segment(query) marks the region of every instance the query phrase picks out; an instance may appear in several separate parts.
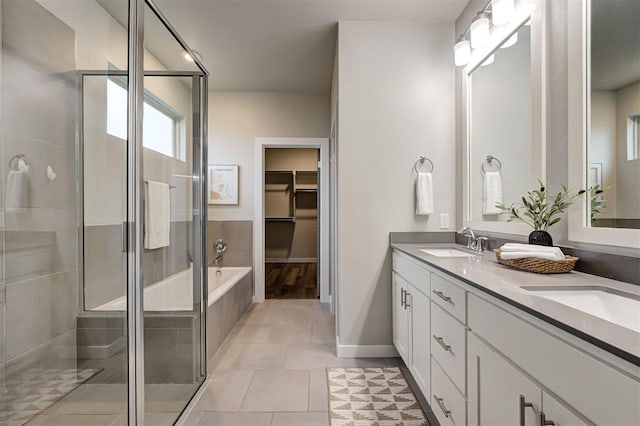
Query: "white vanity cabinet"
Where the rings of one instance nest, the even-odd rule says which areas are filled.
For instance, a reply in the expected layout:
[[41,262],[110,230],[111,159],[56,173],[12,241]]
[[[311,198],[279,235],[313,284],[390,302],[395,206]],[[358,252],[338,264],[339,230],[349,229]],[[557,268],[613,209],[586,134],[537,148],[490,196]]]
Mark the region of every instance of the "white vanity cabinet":
[[393,316],[394,344],[429,401],[434,414],[442,425],[540,426],[597,425],[640,426],[640,368],[496,297],[475,286],[470,285],[398,250],[393,251]]
[[[541,410],[548,420],[560,424],[558,418],[573,419],[569,424],[640,425],[640,384],[637,367],[625,371],[613,365],[617,363],[613,355],[601,358],[585,350],[586,345],[576,337],[568,335],[543,321],[532,317],[488,295],[477,294],[473,291],[468,297],[469,341],[477,337],[519,370],[536,382],[550,409],[542,401]],[[468,362],[468,370],[478,369],[473,358],[470,347]],[[470,394],[475,385],[476,379],[470,372],[469,383]],[[482,373],[482,361],[480,360],[480,383],[487,379],[487,375]],[[469,398],[469,412],[474,410],[474,398]],[[477,398],[484,399],[482,388]],[[486,421],[468,424],[487,424]]]
[[566,406],[555,399],[509,361],[500,354],[482,342],[474,335],[470,333],[468,341],[468,383],[469,387],[468,402],[468,425],[516,426],[544,426],[549,425],[566,426],[589,425]]
[[394,270],[392,279],[393,291],[393,339],[394,345],[424,394],[428,396],[430,389],[430,341],[428,337],[431,329],[430,322],[430,300],[428,296],[430,275],[428,270],[409,258],[394,252],[393,259],[393,266]]
[[408,366],[410,361],[409,354],[409,335],[410,331],[409,324],[409,312],[405,306],[405,296],[408,291],[409,284],[397,274],[393,273],[392,279],[393,293],[393,343],[400,356]]

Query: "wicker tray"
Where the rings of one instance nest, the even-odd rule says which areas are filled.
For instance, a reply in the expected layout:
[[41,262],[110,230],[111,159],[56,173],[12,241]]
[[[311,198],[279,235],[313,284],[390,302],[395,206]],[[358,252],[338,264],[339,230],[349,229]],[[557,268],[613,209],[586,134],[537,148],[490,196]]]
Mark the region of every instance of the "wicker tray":
[[498,263],[514,268],[531,272],[544,274],[565,273],[570,272],[574,267],[579,258],[570,256],[565,256],[565,260],[555,261],[530,257],[529,258],[513,259],[506,260],[501,258],[501,250],[496,249],[494,250]]

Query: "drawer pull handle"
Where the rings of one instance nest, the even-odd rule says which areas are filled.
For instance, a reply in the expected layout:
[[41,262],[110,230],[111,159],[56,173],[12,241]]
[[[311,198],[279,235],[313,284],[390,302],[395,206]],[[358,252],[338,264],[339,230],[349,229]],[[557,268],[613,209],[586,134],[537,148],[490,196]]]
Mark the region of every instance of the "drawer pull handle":
[[405,295],[406,291],[402,288],[401,289],[401,307],[405,308]]
[[445,416],[445,417],[449,418],[451,413],[451,411],[445,406],[443,398],[439,398],[438,396],[434,394],[434,398],[439,407]]
[[447,351],[451,352],[451,346],[445,343],[443,338],[434,334],[433,337],[440,345],[445,351]]
[[543,426],[555,426],[556,424],[555,422],[551,420],[547,420],[544,412],[541,412],[540,415],[540,425]]
[[451,297],[444,295],[445,294],[441,291],[437,290],[433,290],[433,293],[437,295],[439,297],[446,302],[452,303],[453,304]]
[[524,396],[520,394],[519,401],[519,415],[520,419],[519,426],[526,426],[525,415],[525,411],[526,407],[531,408],[535,411],[533,403],[527,402],[526,401]]

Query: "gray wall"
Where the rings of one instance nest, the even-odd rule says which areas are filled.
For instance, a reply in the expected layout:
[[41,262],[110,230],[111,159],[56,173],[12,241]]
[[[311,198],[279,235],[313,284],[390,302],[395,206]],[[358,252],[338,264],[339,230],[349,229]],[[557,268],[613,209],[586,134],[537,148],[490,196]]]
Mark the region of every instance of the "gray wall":
[[[126,294],[126,261],[125,256],[122,252],[122,230],[121,225],[84,226],[84,283],[85,309],[90,310],[94,308]],[[191,248],[191,222],[171,222],[170,239],[170,245],[166,247],[144,251],[143,260],[144,286],[148,286],[158,282],[169,276],[189,268]]]
[[209,164],[239,164],[239,204],[235,206],[225,205],[209,205],[209,218],[219,220],[254,220],[254,161],[255,141],[256,137],[329,137],[329,112],[330,107],[328,92],[214,92],[209,92],[208,116]]
[[[75,320],[77,311],[76,244],[75,128],[74,124],[75,110],[75,32],[32,0],[2,0],[2,69],[1,73],[2,129],[2,154],[0,158],[2,203],[5,227],[3,263],[8,266],[3,275],[5,292],[7,326],[3,342],[10,372],[32,364],[42,368],[75,368]],[[4,208],[6,178],[10,159],[16,154],[24,154],[29,164],[27,201],[24,208]],[[58,173],[54,181],[47,180],[46,171],[48,164]]]
[[233,221],[228,221],[210,220],[208,226],[208,266],[214,266],[215,251],[213,249],[213,242],[220,238],[228,242],[228,250],[225,254],[221,266],[249,266],[253,267],[253,237],[252,232],[253,222],[249,220]]
[[[338,323],[339,343],[345,345],[390,345],[392,341],[391,296],[391,259],[388,236],[390,231],[440,231],[439,214],[455,215],[454,82],[453,49],[454,33],[452,24],[430,24],[422,22],[340,22],[338,40],[338,227]],[[414,164],[421,154],[427,155],[434,163],[434,213],[428,217],[415,215]]]

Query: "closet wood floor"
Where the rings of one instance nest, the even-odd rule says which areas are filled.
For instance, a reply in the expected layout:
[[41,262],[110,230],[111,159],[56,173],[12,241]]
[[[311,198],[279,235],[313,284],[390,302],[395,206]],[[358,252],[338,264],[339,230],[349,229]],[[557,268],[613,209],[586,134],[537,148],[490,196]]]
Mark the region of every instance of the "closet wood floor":
[[266,299],[317,299],[317,263],[265,263]]

